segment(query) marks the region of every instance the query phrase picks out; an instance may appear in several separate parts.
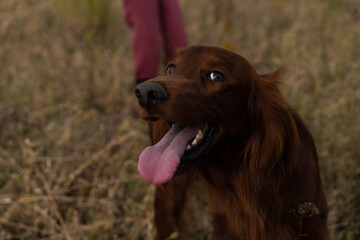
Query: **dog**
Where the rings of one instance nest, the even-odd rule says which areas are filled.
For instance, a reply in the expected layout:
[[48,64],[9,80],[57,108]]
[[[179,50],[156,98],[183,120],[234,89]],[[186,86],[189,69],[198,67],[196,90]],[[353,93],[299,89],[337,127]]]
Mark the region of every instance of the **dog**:
[[167,239],[176,229],[183,239],[191,239],[191,235],[184,221],[183,214],[190,187],[196,182],[205,188],[213,220],[212,240],[237,239],[256,240],[307,239],[328,240],[327,218],[328,208],[321,182],[315,145],[311,133],[294,109],[286,103],[278,88],[281,79],[281,69],[265,75],[258,74],[245,58],[235,53],[216,47],[193,46],[179,51],[174,59],[167,65],[166,75],[156,77],[137,86],[135,92],[138,102],[140,117],[148,121],[151,139],[154,145],[146,148],[139,157],[138,170],[142,178],[148,182],[156,185],[155,198],[155,221],[158,239]]

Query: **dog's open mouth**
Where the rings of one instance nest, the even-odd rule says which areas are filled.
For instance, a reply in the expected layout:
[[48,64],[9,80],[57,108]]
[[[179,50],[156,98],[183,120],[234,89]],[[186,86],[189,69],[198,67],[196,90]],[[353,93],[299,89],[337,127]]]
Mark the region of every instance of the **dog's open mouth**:
[[194,160],[201,155],[212,141],[215,139],[219,130],[217,125],[213,124],[204,124],[198,131],[195,137],[191,140],[189,141],[176,172],[176,173],[180,173],[190,168],[198,161]]
[[204,124],[200,127],[192,126],[183,126],[176,124],[170,124],[171,128],[159,142],[153,146],[147,147],[141,154],[139,158],[138,170],[143,179],[154,184],[162,184],[168,181],[177,173],[179,173],[193,166],[196,162],[196,158],[198,158],[215,138],[219,130],[218,126],[214,124]]

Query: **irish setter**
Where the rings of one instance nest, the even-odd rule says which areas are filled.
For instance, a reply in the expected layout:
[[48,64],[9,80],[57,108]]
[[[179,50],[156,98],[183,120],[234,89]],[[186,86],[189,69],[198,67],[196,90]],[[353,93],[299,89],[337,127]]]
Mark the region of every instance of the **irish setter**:
[[177,230],[183,239],[192,239],[183,219],[183,211],[191,186],[195,182],[200,183],[206,190],[209,205],[212,211],[213,223],[212,240],[237,239],[253,240],[312,239],[328,239],[327,220],[328,208],[322,187],[314,142],[309,130],[294,109],[285,102],[278,88],[280,80],[280,70],[264,75],[258,75],[248,61],[239,55],[219,48],[196,46],[181,50],[167,68],[165,76],[160,76],[138,85],[135,91],[138,100],[141,118],[149,121],[151,138],[155,145],[146,148],[139,157],[138,170],[143,179],[156,185],[155,208],[155,221],[158,239],[166,239],[172,232]]

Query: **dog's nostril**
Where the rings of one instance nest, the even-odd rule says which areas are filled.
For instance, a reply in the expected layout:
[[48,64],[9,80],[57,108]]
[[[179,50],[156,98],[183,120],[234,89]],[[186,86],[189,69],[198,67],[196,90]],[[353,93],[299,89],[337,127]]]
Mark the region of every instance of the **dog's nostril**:
[[142,106],[146,104],[144,101],[144,99],[143,99],[141,91],[139,89],[135,89],[135,95],[140,105],[142,105]]
[[139,101],[140,99],[141,101],[142,96],[141,98],[141,93],[139,89],[135,89],[135,95]]
[[147,101],[150,105],[154,106],[158,103],[156,103],[156,98],[154,92],[150,91],[147,93]]
[[154,106],[158,104],[163,98],[162,99],[161,93],[160,93],[156,91],[149,91],[147,94],[147,102],[152,105]]
[[147,95],[148,97],[148,99],[154,100],[159,99],[159,94],[157,92],[153,91],[149,91]]

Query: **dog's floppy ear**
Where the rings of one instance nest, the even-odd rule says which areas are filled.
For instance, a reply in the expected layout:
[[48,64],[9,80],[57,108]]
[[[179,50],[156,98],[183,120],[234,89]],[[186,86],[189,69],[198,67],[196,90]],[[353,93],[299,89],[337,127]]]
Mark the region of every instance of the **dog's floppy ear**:
[[[284,146],[296,148],[299,138],[295,122],[291,114],[289,106],[285,102],[277,86],[281,81],[281,68],[271,74],[261,75],[253,74],[252,85],[248,103],[248,109],[247,109],[250,132],[248,144],[245,148],[245,156],[249,163],[250,170],[255,171],[264,170],[268,172],[272,170],[277,164],[284,164],[279,160],[283,157],[284,151]],[[283,170],[288,167],[282,166]]]

